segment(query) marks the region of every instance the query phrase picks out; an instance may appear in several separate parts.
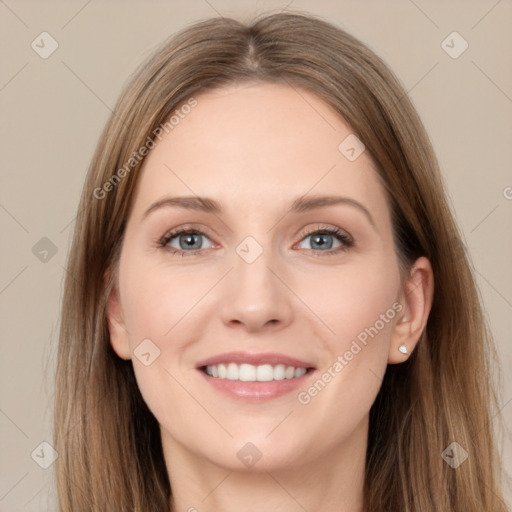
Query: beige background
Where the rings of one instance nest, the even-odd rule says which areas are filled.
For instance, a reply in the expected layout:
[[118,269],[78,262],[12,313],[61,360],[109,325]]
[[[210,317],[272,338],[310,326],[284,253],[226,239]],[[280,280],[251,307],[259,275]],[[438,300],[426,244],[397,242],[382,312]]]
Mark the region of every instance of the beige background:
[[[130,72],[159,42],[191,22],[218,14],[246,19],[265,10],[295,9],[319,14],[359,37],[383,57],[397,74],[420,112],[437,152],[451,201],[473,262],[490,323],[496,338],[503,370],[503,390],[500,402],[508,430],[502,436],[507,472],[512,475],[512,346],[511,342],[512,314],[512,121],[512,4],[510,0],[452,1],[402,0],[390,1],[249,1],[217,0],[120,2],[95,0],[51,2],[0,0],[0,29],[2,65],[0,69],[1,147],[0,221],[2,229],[2,261],[0,277],[0,304],[2,315],[2,346],[0,360],[0,511],[54,511],[51,468],[44,470],[30,456],[43,441],[51,441],[53,379],[62,284],[75,212],[88,163],[103,126]],[[47,31],[58,43],[58,48],[48,59],[42,59],[30,46],[42,31]],[[470,47],[456,59],[451,58],[440,45],[451,32],[458,31]],[[58,252],[49,252],[45,263],[33,248],[43,236],[51,240]],[[510,478],[505,484],[508,500],[512,495]]]

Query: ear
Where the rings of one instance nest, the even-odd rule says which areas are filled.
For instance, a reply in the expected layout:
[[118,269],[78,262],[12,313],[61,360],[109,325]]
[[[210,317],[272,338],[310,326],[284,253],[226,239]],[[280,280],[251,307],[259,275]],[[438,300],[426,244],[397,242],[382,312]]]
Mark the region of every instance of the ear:
[[[424,257],[420,257],[413,265],[401,291],[399,302],[403,307],[394,326],[388,359],[389,364],[401,363],[407,360],[419,341],[427,323],[433,300],[434,284],[434,278],[430,261]],[[404,344],[408,353],[402,353],[399,349]]]
[[128,334],[123,317],[116,280],[112,281],[112,276],[110,272],[106,272],[104,279],[108,295],[106,307],[106,313],[110,338],[110,343],[113,349],[120,358],[127,360],[131,359],[131,355]]

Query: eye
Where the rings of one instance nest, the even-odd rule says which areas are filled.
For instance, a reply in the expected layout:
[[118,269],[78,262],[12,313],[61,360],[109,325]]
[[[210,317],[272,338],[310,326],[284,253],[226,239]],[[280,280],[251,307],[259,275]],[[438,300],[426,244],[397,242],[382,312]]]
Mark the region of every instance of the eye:
[[298,247],[305,249],[320,252],[337,253],[345,250],[354,245],[353,240],[344,232],[337,228],[316,228],[316,229],[308,232],[301,242],[308,241],[309,247]]
[[[336,254],[346,250],[355,244],[349,235],[337,228],[327,227],[318,227],[307,232],[299,244],[299,248],[305,249],[319,256],[319,253]],[[202,230],[194,228],[181,228],[169,232],[158,241],[158,246],[163,248],[173,254],[179,254],[182,256],[194,255],[213,245],[212,241]],[[301,244],[309,240],[308,247],[301,247]],[[205,243],[205,239],[211,243]]]
[[208,244],[204,245],[204,239],[209,240],[211,246],[213,242],[206,236],[208,235],[197,229],[180,229],[168,233],[159,241],[159,245],[165,248],[174,254],[181,254],[182,256],[195,254],[203,249],[207,248]]

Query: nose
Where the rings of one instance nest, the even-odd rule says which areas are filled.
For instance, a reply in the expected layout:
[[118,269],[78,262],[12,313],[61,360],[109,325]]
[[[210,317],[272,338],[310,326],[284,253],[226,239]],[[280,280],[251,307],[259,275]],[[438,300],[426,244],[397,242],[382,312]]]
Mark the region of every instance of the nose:
[[228,327],[244,329],[248,332],[256,332],[264,330],[278,330],[285,327],[291,323],[293,315],[293,306],[292,302],[293,294],[287,286],[286,281],[276,262],[272,260],[268,251],[264,251],[252,264],[237,255],[234,261],[234,266],[227,279],[223,303],[221,307],[221,318]]

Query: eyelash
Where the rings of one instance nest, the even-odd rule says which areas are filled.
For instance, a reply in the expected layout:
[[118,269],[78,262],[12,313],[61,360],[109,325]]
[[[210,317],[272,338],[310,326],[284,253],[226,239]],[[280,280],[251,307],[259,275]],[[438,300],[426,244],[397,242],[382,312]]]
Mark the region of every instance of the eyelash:
[[[300,241],[314,234],[319,234],[332,235],[342,244],[340,247],[326,251],[320,251],[312,249],[305,249],[318,256],[324,255],[331,256],[343,252],[354,246],[354,241],[344,232],[337,228],[319,226],[304,233]],[[210,238],[208,234],[199,229],[193,228],[181,228],[167,233],[157,241],[157,247],[165,250],[169,252],[173,255],[190,256],[197,254],[205,250],[199,249],[191,251],[184,251],[168,246],[170,241],[180,235],[195,234]]]

